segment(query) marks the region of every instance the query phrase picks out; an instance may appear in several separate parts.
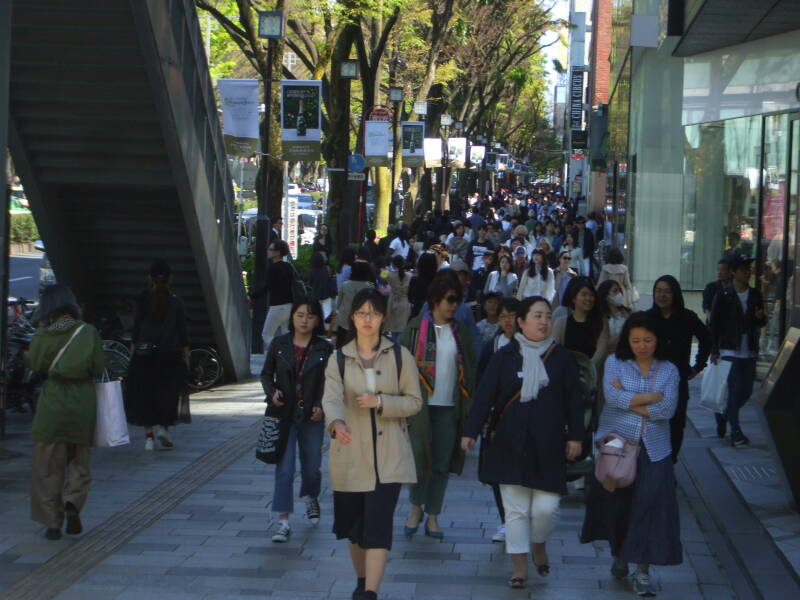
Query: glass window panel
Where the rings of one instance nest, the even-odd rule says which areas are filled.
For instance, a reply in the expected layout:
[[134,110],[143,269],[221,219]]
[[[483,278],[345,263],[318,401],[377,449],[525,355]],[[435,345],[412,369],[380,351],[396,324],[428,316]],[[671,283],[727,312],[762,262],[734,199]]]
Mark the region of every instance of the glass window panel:
[[[787,329],[792,320],[792,313],[800,309],[800,277],[798,277],[798,265],[800,265],[800,247],[796,247],[797,235],[797,221],[798,203],[800,203],[800,117],[791,121],[791,144],[789,190],[788,202],[789,206],[789,238],[787,247],[795,252],[794,264],[787,264],[786,272],[790,276],[787,284],[786,303],[787,307],[785,321]],[[795,326],[800,325],[800,323],[795,322]]]
[[759,354],[763,360],[770,361],[777,355],[782,333],[785,280],[785,245],[784,232],[786,225],[786,199],[788,180],[787,174],[788,130],[788,116],[784,114],[765,117],[764,142],[764,161],[763,165],[761,235],[758,258],[761,263],[759,284],[764,297],[767,319],[767,325],[761,336]]

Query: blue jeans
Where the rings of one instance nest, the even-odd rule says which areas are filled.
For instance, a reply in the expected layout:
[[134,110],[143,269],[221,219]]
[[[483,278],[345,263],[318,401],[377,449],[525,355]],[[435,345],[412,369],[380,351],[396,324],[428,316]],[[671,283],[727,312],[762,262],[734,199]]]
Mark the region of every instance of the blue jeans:
[[272,508],[273,512],[280,514],[291,514],[293,510],[293,483],[296,465],[297,450],[299,445],[301,472],[301,487],[299,496],[315,499],[320,495],[321,487],[321,452],[324,435],[324,420],[316,422],[295,419],[290,428],[286,448],[277,468],[275,479]]
[[728,360],[732,363],[727,381],[728,385],[728,398],[725,416],[729,423],[732,431],[740,431],[739,414],[740,409],[749,399],[753,389],[756,370],[756,358],[733,358]]

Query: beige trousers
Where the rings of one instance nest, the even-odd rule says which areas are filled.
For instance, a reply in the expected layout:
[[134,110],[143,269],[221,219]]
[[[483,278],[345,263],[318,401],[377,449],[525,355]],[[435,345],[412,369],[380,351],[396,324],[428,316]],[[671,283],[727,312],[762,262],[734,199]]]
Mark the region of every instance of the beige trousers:
[[80,511],[85,504],[91,482],[90,469],[90,446],[65,443],[48,443],[35,441],[33,451],[31,507],[32,519],[43,524],[49,528],[61,528],[64,518],[64,506],[68,501]]

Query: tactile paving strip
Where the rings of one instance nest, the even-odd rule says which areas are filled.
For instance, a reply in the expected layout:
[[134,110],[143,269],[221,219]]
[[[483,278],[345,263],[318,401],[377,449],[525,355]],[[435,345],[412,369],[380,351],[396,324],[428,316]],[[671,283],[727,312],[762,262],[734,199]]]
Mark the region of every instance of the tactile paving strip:
[[45,600],[53,598],[73,584],[117,549],[178,505],[182,500],[249,451],[254,450],[260,423],[256,423],[239,434],[206,453],[198,459],[103,523],[91,530],[79,541],[58,554],[7,589],[3,598],[9,600]]

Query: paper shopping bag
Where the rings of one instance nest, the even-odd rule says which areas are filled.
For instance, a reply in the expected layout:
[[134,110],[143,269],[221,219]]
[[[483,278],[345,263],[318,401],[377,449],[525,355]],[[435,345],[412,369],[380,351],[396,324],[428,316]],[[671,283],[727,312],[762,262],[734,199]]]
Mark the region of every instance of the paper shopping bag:
[[701,386],[701,393],[700,406],[716,413],[724,414],[727,407],[728,389],[727,379],[731,368],[731,362],[726,360],[719,360],[716,364],[710,363],[704,371]]
[[97,419],[94,440],[95,447],[112,447],[130,444],[129,434],[123,400],[122,387],[120,380],[95,383],[97,399]]

